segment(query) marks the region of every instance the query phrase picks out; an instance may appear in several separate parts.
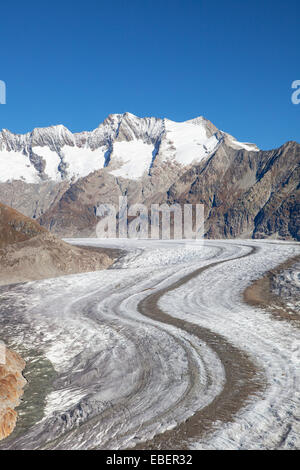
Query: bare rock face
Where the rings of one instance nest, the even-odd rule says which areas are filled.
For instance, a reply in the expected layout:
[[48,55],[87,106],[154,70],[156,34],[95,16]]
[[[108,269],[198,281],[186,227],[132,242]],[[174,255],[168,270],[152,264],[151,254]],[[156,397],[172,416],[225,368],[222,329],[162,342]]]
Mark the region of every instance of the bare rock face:
[[244,150],[234,151],[230,148],[219,149],[215,154],[205,165],[196,166],[186,173],[168,190],[168,202],[191,203],[204,203],[206,219],[205,230],[208,238],[263,238],[267,237],[300,240],[299,208],[300,202],[299,182],[300,178],[300,145],[295,142],[289,142],[278,149],[270,151],[251,152]]
[[35,219],[39,217],[61,198],[70,185],[69,181],[65,181],[58,183],[51,181],[46,181],[42,183],[33,184],[20,180],[13,180],[9,182],[0,183],[0,201],[4,204],[17,210],[28,217]]
[[6,353],[5,364],[0,364],[0,441],[11,434],[15,427],[17,419],[17,413],[14,409],[20,404],[20,400],[23,394],[23,388],[27,382],[21,373],[25,367],[25,362],[17,353],[6,348]]

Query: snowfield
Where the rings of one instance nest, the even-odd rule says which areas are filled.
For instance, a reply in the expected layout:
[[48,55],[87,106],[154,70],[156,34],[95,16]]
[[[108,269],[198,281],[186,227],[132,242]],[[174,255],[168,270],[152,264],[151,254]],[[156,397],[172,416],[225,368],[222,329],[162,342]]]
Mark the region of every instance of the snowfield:
[[[124,449],[136,446],[140,448],[253,449],[300,448],[300,374],[299,370],[300,350],[299,330],[287,321],[277,321],[269,312],[244,304],[242,293],[251,282],[290,257],[300,254],[300,246],[296,243],[246,240],[191,242],[176,241],[75,239],[70,243],[118,248],[126,252],[110,270],[33,282],[0,290],[0,323],[7,338],[25,348],[34,349],[51,362],[57,374],[44,404],[44,416],[24,432],[2,442],[0,448],[29,449]],[[240,403],[239,409],[234,408],[233,403]]]

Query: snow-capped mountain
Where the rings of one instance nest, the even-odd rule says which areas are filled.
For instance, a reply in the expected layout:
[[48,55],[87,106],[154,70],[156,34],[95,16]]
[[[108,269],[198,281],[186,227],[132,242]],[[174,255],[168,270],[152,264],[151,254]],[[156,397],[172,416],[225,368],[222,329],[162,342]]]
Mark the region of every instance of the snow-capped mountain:
[[95,228],[98,222],[97,209],[101,203],[112,204],[117,208],[120,195],[127,196],[129,205],[140,203],[150,206],[154,203],[204,204],[205,214],[205,233],[208,238],[266,237],[300,240],[299,211],[300,145],[295,142],[288,142],[278,149],[262,152],[253,144],[241,143],[229,134],[219,130],[209,121],[202,117],[183,122],[174,122],[168,119],[142,118],[127,113],[111,115],[92,132],[73,133],[62,125],[35,129],[26,135],[16,135],[4,129],[0,134],[0,201],[39,221],[41,225],[61,236],[95,236]]
[[116,177],[121,177],[129,179],[138,179],[150,173],[156,166],[171,163],[181,168],[201,161],[211,156],[224,141],[233,149],[259,150],[254,144],[242,144],[229,135],[219,130],[205,118],[201,117],[184,122],[174,122],[168,119],[146,118],[140,118],[129,113],[124,114],[112,114],[94,130],[90,132],[72,133],[62,125],[35,129],[30,133],[22,135],[14,134],[5,129],[0,132],[0,182],[19,180],[29,183],[72,181],[88,175],[96,170],[106,168],[109,173]]

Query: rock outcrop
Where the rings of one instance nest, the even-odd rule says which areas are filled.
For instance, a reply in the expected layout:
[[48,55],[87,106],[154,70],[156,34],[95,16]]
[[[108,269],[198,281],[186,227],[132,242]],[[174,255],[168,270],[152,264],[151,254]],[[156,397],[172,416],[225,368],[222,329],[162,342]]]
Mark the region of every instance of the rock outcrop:
[[0,441],[11,434],[15,427],[17,420],[17,413],[15,409],[20,403],[20,400],[23,394],[23,388],[26,383],[26,381],[22,374],[25,367],[25,361],[15,352],[6,348],[5,353],[5,363],[0,363]]

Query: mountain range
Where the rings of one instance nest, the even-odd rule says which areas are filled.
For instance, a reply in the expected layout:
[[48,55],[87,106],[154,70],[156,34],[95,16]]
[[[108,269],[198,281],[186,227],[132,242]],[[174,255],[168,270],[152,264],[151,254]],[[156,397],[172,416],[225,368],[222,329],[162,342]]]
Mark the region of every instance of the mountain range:
[[267,151],[260,150],[255,144],[241,143],[229,134],[218,129],[209,121],[202,117],[179,123],[167,119],[149,118],[140,118],[129,113],[110,115],[92,132],[72,133],[62,125],[36,129],[24,135],[15,134],[3,129],[0,134],[0,201],[37,220],[40,224],[54,233],[64,237],[81,236],[95,236],[95,227],[99,219],[96,215],[97,207],[102,203],[118,205],[118,197],[126,194],[129,204],[142,203],[149,206],[153,203],[203,203],[205,210],[205,236],[209,238],[276,238],[300,240],[299,215],[300,203],[299,179],[300,145],[296,142],[287,142],[280,148]]

